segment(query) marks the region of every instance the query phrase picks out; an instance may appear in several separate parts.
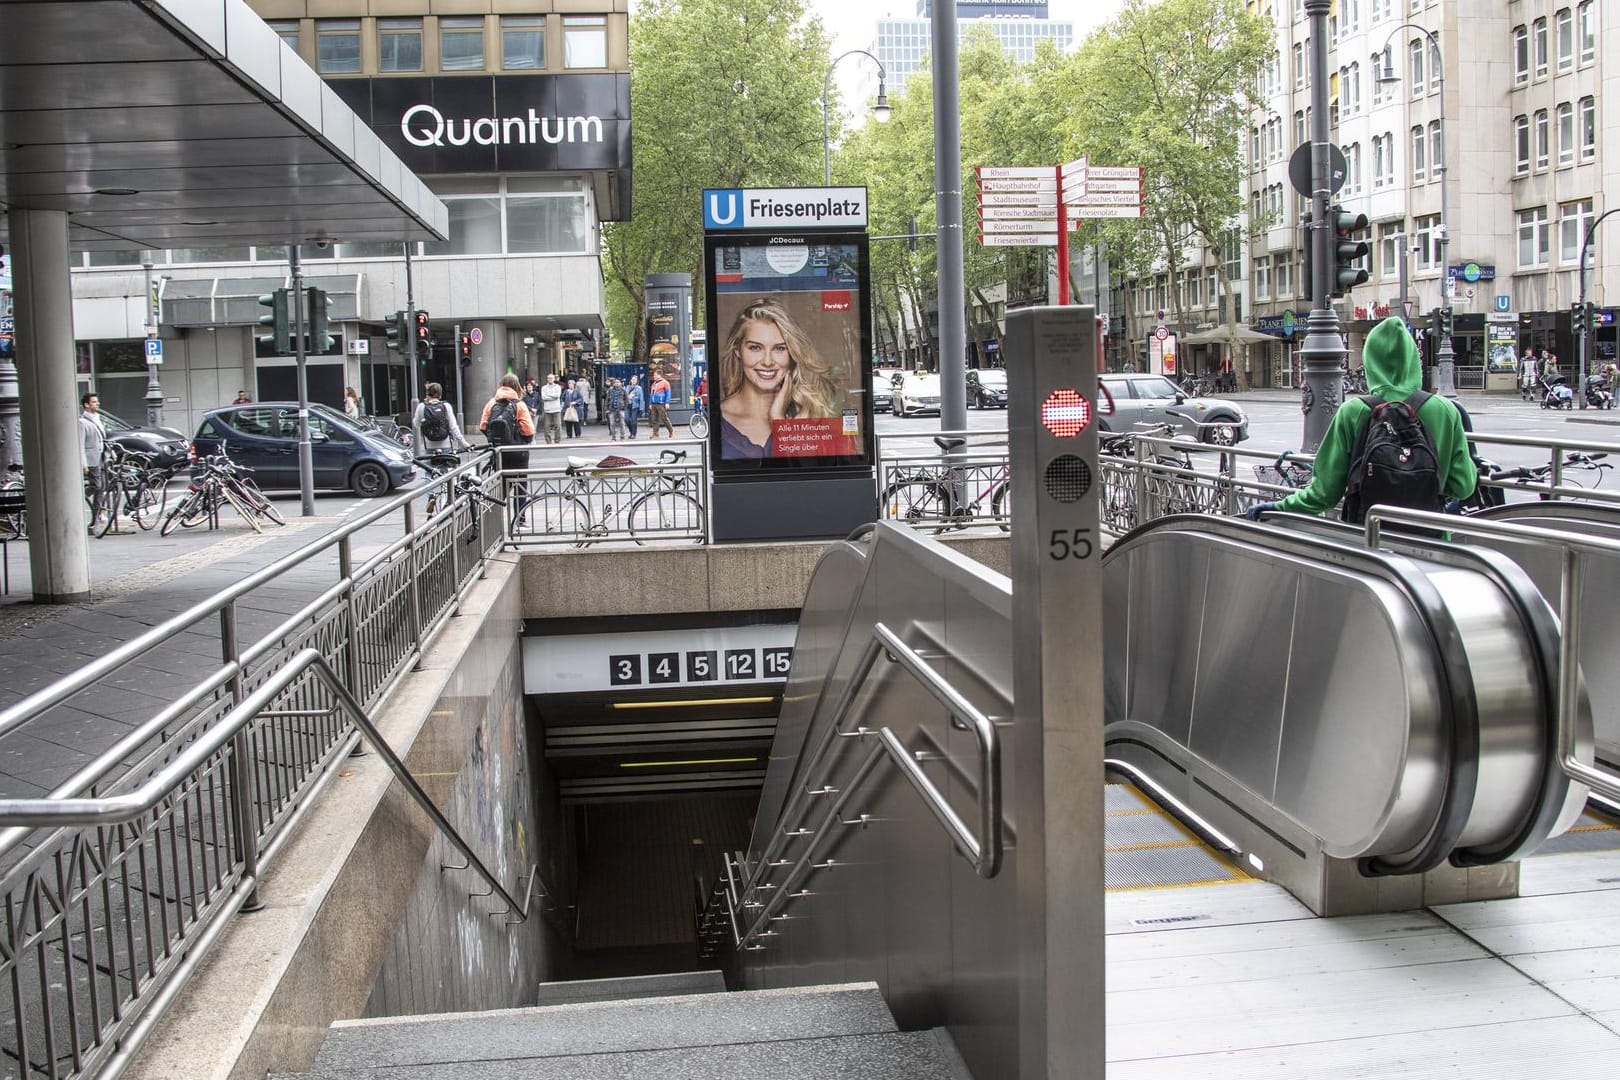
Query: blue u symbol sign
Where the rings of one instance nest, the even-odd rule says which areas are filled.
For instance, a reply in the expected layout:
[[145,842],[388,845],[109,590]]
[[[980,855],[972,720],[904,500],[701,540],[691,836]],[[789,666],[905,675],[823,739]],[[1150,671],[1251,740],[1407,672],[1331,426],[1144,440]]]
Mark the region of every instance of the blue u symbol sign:
[[710,229],[738,228],[742,226],[741,204],[741,189],[709,189],[704,191],[704,227]]

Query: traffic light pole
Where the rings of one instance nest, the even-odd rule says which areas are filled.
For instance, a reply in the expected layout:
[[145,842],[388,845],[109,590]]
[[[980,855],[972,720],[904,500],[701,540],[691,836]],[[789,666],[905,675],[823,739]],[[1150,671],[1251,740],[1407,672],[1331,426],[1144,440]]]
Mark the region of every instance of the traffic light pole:
[[305,298],[301,271],[300,246],[292,243],[289,247],[289,258],[292,280],[292,291],[289,299],[293,308],[294,352],[296,360],[296,381],[299,425],[298,458],[301,516],[314,517],[312,441],[310,434],[306,346],[305,338],[306,328]]
[[1303,370],[1302,409],[1304,415],[1302,449],[1313,453],[1323,440],[1337,408],[1341,389],[1340,368],[1348,355],[1331,299],[1336,289],[1334,256],[1336,236],[1329,218],[1331,155],[1329,120],[1327,47],[1328,41],[1328,17],[1333,0],[1303,0],[1310,27],[1311,115],[1311,219],[1310,262],[1313,306],[1306,323],[1307,335],[1300,351]]
[[408,342],[405,347],[409,368],[409,399],[406,411],[408,415],[414,415],[415,407],[419,399],[417,358],[416,311],[414,304],[411,243],[403,243],[406,287],[406,323],[408,330]]
[[[1581,335],[1578,356],[1579,369],[1576,384],[1576,392],[1584,409],[1585,397],[1584,390],[1586,377],[1593,367],[1591,352],[1595,334],[1591,309],[1588,305],[1588,278],[1590,245],[1598,227],[1606,218],[1620,211],[1620,207],[1604,211],[1586,229],[1580,252],[1579,267],[1579,303],[1581,314],[1577,329]],[[1611,391],[1620,392],[1620,387],[1609,387]]]

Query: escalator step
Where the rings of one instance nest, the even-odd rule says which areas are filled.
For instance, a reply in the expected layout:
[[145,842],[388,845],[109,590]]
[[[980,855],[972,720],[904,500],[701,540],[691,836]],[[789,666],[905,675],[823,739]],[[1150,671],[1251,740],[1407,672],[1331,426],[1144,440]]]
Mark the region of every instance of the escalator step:
[[1109,892],[1238,883],[1252,879],[1217,851],[1212,850],[1129,784],[1108,784],[1105,790],[1106,837],[1105,866],[1105,887]]
[[1534,855],[1544,855],[1583,852],[1596,852],[1620,849],[1620,829],[1611,821],[1587,811],[1569,831],[1558,837],[1553,837],[1536,849]]

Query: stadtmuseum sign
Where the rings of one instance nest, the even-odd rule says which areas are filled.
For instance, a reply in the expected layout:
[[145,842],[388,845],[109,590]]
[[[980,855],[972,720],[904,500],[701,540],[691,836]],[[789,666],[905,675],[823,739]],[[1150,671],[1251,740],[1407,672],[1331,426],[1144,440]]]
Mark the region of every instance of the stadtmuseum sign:
[[381,78],[331,81],[327,83],[412,170],[424,174],[595,170],[621,170],[627,185],[631,159],[629,74],[607,74]]

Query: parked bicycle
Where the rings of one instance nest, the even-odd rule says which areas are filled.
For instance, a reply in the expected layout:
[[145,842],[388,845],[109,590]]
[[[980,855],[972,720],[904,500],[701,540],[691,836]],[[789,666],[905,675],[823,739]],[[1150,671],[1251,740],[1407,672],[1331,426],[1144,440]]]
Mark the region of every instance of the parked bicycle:
[[160,535],[168,536],[176,527],[193,528],[205,522],[216,524],[219,510],[228,504],[255,532],[262,532],[261,521],[279,525],[285,524],[285,519],[258,487],[251,475],[252,469],[234,464],[226,454],[207,456],[195,468],[189,489],[163,519]]
[[[430,518],[441,509],[450,510],[459,498],[486,505],[506,507],[508,503],[487,493],[479,476],[473,473],[463,473],[451,485],[435,484],[430,491],[425,506],[426,515]],[[461,456],[454,452],[441,450],[412,459],[423,469],[430,482],[459,467],[462,463]],[[481,453],[492,454],[493,448],[485,448]]]
[[9,540],[27,539],[25,490],[22,466],[14,463],[8,467],[4,480],[0,482],[0,539]]
[[[554,537],[571,541],[578,547],[613,538],[622,526],[629,538],[640,546],[650,539],[689,536],[701,544],[706,516],[701,502],[694,495],[697,478],[685,472],[656,472],[620,455],[611,455],[598,461],[570,457],[565,473],[568,479],[562,489],[524,496],[514,510],[513,537]],[[687,451],[670,449],[659,452],[660,465],[675,466],[687,457]],[[619,509],[609,499],[619,492],[629,500]],[[592,487],[606,478],[606,493]],[[650,485],[633,482],[651,476]]]
[[170,471],[153,467],[151,456],[124,449],[115,443],[108,443],[101,471],[101,486],[94,496],[87,490],[93,532],[98,538],[117,531],[122,520],[130,521],[146,532],[158,525],[164,511]]
[[[1508,487],[1527,489],[1534,485],[1544,485],[1550,482],[1553,469],[1552,463],[1536,466],[1505,469],[1488,460],[1477,457],[1476,464],[1481,480],[1470,499],[1448,504],[1447,511],[1474,514],[1505,503]],[[1571,453],[1560,462],[1561,485],[1596,488],[1601,485],[1605,471],[1614,468],[1604,453]],[[1586,484],[1568,474],[1572,471],[1590,473]],[[1550,501],[1553,497],[1548,491],[1538,491],[1539,499]]]
[[[938,466],[930,465],[900,475],[885,488],[881,497],[885,517],[915,526],[930,527],[935,534],[984,522],[984,509],[987,503],[991,520],[1003,531],[1010,531],[1010,470],[1007,462],[992,463],[968,461],[957,463],[947,462]],[[935,436],[934,441],[946,457],[967,444],[966,438]]]
[[687,425],[693,438],[700,440],[707,439],[709,432],[709,421],[706,409],[706,395],[697,399]]

